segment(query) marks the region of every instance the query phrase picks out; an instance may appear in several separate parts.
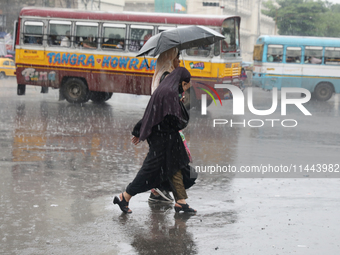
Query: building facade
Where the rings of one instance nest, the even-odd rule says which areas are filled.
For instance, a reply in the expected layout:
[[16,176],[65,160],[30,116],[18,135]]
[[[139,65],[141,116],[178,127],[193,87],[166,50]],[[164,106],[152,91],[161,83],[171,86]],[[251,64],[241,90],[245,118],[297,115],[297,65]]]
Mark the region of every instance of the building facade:
[[78,9],[84,10],[95,11],[100,11],[117,12],[121,12],[124,10],[125,0],[77,0],[78,2]]
[[271,35],[275,34],[275,22],[272,18],[265,15],[261,14],[261,9],[263,9],[262,0],[223,0],[217,1],[211,0],[212,3],[218,3],[214,6],[203,6],[203,2],[195,0],[187,0],[187,4],[188,14],[195,14],[218,15],[237,15],[241,17],[241,25],[240,29],[241,43],[241,49],[242,57],[244,61],[252,61],[252,56],[255,42],[257,38],[261,35]]
[[[181,4],[186,7],[185,12],[189,14],[218,15],[236,15],[241,16],[241,26],[240,30],[241,40],[241,50],[244,61],[252,61],[253,48],[257,38],[261,35],[271,35],[276,33],[275,28],[275,22],[271,17],[261,14],[261,9],[263,9],[262,0],[186,0],[186,4]],[[175,0],[125,0],[125,4],[124,11],[131,11],[154,12],[155,10],[166,9],[169,4],[174,5]],[[215,6],[204,6],[203,3],[207,1],[210,3],[214,3]],[[171,9],[169,12],[173,12]]]
[[67,8],[71,8],[78,9],[78,0],[0,0],[0,32],[4,32],[13,34],[14,28],[14,22],[18,17],[21,9],[28,6],[37,7],[44,7]]

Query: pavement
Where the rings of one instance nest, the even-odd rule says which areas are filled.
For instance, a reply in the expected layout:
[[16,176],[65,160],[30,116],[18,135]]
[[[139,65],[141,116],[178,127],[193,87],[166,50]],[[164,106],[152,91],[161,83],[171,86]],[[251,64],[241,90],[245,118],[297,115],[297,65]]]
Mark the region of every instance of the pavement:
[[[200,173],[196,184],[188,192],[188,203],[199,212],[195,215],[176,214],[172,205],[154,205],[147,202],[149,193],[143,193],[132,198],[130,204],[133,214],[125,215],[112,202],[113,196],[119,194],[134,177],[146,155],[148,148],[145,143],[134,147],[130,141],[132,127],[141,118],[149,97],[123,94],[116,94],[104,105],[89,103],[79,106],[58,101],[58,90],[50,90],[49,94],[40,94],[39,88],[29,86],[25,96],[16,96],[16,84],[14,78],[0,81],[0,236],[0,254],[236,254],[296,254],[301,255],[340,254],[339,236],[340,214],[339,173],[335,170],[339,164],[340,136],[339,132],[340,96],[335,94],[328,102],[309,102],[305,105],[313,116],[305,116],[294,106],[287,107],[287,116],[281,116],[280,105],[271,118],[282,119],[295,119],[299,124],[293,128],[266,125],[257,128],[225,125],[213,127],[214,118],[239,121],[254,119],[268,120],[268,116],[255,116],[247,110],[244,116],[233,116],[232,111],[232,101],[223,101],[223,106],[211,104],[208,108],[208,114],[204,117],[198,109],[191,111],[190,126],[185,131],[194,161],[192,167],[211,170]],[[255,106],[259,109],[269,109],[271,104],[271,94],[254,88]],[[290,172],[264,172],[265,168],[281,166],[290,168]],[[253,166],[262,167],[260,173],[241,172],[241,166],[249,168]],[[234,166],[235,172],[215,171],[220,166]],[[318,163],[325,171],[311,171],[312,165],[317,169]]]

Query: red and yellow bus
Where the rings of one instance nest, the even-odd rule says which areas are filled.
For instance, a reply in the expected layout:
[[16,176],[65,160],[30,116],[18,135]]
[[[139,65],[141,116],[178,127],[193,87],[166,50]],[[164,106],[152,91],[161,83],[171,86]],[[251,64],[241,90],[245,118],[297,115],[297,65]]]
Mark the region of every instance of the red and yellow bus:
[[[61,96],[71,103],[84,103],[90,100],[97,102],[103,102],[109,99],[113,93],[128,93],[142,95],[151,95],[151,82],[157,59],[149,57],[136,57],[139,50],[149,37],[165,30],[188,25],[205,25],[225,35],[225,40],[211,45],[193,48],[182,51],[182,57],[181,66],[185,66],[191,73],[193,86],[186,100],[196,105],[200,102],[201,94],[205,92],[198,87],[208,89],[218,83],[229,83],[239,86],[240,82],[241,62],[239,29],[240,25],[240,16],[213,16],[154,13],[117,13],[62,9],[56,9],[27,7],[22,9],[16,25],[15,49],[16,55],[16,72],[18,87],[18,95],[25,95],[26,85],[41,86],[44,93],[48,92],[48,87],[59,89]],[[229,91],[217,89],[219,96],[223,99],[230,97]]]

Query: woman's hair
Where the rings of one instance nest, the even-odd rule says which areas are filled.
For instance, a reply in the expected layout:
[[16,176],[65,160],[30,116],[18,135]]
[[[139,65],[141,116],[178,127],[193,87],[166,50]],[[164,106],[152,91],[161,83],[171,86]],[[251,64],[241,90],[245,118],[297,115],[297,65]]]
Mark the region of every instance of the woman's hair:
[[159,85],[160,81],[161,76],[162,78],[163,73],[167,71],[171,73],[175,68],[173,64],[173,60],[177,57],[179,52],[177,48],[172,48],[160,54],[157,60],[156,68],[155,72],[153,76],[151,88],[151,94],[154,92]]

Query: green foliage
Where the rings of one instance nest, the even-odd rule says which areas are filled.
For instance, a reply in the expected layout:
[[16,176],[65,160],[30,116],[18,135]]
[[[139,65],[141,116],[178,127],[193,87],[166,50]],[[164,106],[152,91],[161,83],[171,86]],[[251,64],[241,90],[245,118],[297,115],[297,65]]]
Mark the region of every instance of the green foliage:
[[279,34],[284,35],[313,36],[317,36],[340,37],[340,29],[338,26],[340,19],[340,4],[332,4],[328,1],[298,0],[279,0],[275,1],[280,5],[275,4],[272,0],[269,0],[263,3],[266,9],[262,10],[262,13],[273,18],[276,22],[279,30]]

